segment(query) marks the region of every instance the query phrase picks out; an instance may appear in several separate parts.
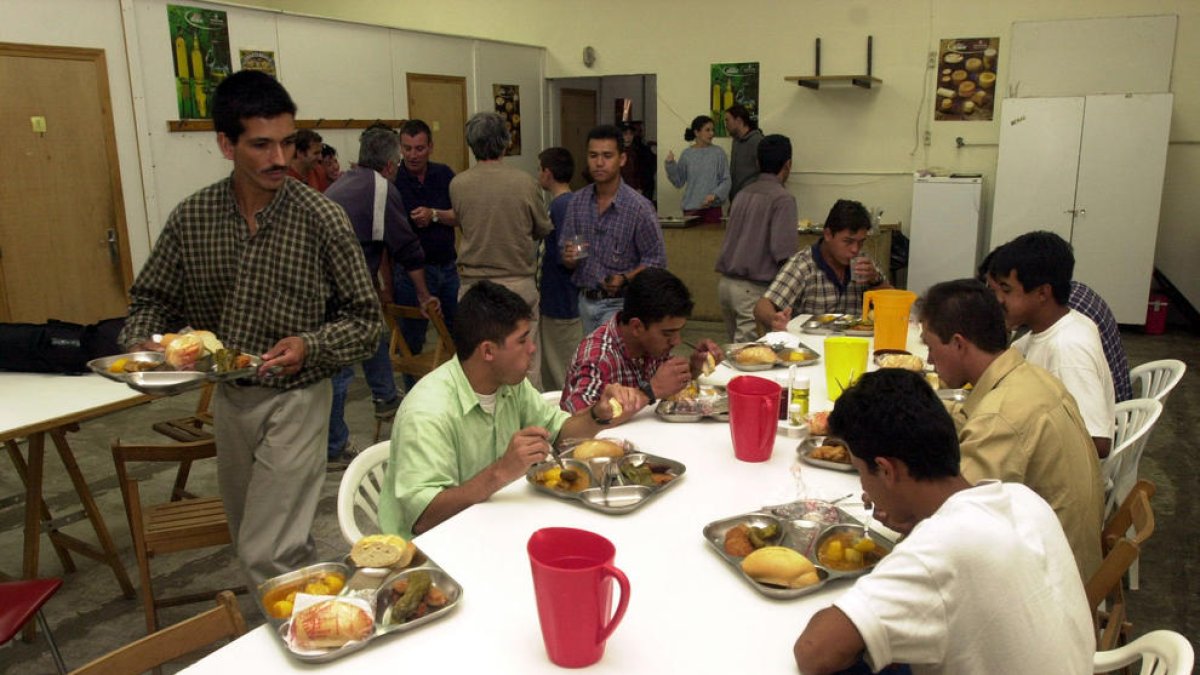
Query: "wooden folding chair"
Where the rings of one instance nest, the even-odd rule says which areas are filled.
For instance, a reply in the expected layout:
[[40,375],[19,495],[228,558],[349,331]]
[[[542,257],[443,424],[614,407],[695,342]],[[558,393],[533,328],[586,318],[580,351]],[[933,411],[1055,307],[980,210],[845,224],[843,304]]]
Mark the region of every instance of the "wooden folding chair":
[[[195,413],[189,416],[155,423],[151,426],[155,431],[181,443],[190,443],[213,440],[213,417],[209,408],[215,385],[210,382],[204,385]],[[172,501],[183,499],[194,498],[194,495],[186,491],[186,483],[190,474],[191,461],[182,461],[178,469],[171,496]]]
[[247,628],[234,594],[224,590],[216,598],[218,606],[194,617],[147,636],[97,659],[74,671],[71,675],[98,675],[112,673],[141,673],[227,638],[235,638],[244,634]]
[[[386,304],[384,308],[385,319],[391,331],[391,337],[389,347],[389,356],[394,372],[409,375],[418,379],[432,371],[455,355],[454,343],[440,311],[435,304],[431,303],[425,307],[428,317],[423,315],[420,308],[413,306]],[[402,319],[423,320],[427,318],[434,326],[439,338],[431,350],[427,347],[421,354],[414,354],[404,338],[400,328]],[[375,438],[375,442],[378,442],[384,420],[377,420]]]
[[[1150,481],[1140,480],[1101,531],[1102,549],[1105,555],[1100,567],[1084,585],[1089,605],[1095,613],[1097,629],[1097,650],[1108,650],[1125,641],[1132,626],[1126,620],[1127,608],[1122,581],[1126,573],[1138,558],[1141,548],[1154,532],[1154,516],[1149,500],[1156,490]],[[1132,527],[1132,536],[1126,535]]]
[[129,477],[126,466],[130,462],[190,462],[216,456],[215,444],[210,440],[174,445],[124,445],[118,439],[112,443],[113,458],[127,513],[140,575],[142,599],[146,616],[147,632],[152,633],[158,629],[156,608],[195,602],[211,598],[214,592],[196,593],[166,598],[155,598],[150,569],[150,559],[160,554],[229,544],[231,540],[224,508],[219,497],[203,497],[175,500],[160,504],[143,506],[137,481]]

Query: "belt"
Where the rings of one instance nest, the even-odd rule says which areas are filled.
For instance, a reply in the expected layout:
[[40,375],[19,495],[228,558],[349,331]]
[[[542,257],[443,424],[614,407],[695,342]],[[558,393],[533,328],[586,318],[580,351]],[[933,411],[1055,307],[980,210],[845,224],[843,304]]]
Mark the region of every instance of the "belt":
[[624,288],[620,289],[616,295],[612,295],[603,289],[601,288],[593,288],[589,289],[581,289],[580,291],[584,298],[594,301],[608,299],[619,298],[624,295]]

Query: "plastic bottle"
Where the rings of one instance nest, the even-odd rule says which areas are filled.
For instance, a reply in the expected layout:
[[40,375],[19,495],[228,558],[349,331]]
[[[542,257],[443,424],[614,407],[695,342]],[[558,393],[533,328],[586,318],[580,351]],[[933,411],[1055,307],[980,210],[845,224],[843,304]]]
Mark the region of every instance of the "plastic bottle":
[[794,426],[798,426],[805,423],[805,417],[806,413],[802,411],[802,405],[795,403],[791,403],[789,406],[789,423]]
[[799,406],[801,411],[801,416],[805,416],[809,413],[810,393],[810,382],[808,377],[800,375],[794,378],[790,394],[791,398],[791,404]]

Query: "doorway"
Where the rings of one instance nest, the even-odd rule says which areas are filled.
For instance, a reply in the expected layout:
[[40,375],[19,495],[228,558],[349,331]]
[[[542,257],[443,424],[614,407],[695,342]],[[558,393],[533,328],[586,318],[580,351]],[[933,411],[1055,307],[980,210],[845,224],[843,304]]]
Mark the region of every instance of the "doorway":
[[586,165],[586,138],[591,129],[597,125],[597,91],[589,89],[562,88],[560,92],[560,146],[567,149],[575,160],[576,170],[570,181],[572,191],[581,188],[585,183],[583,176]]
[[8,171],[0,184],[0,322],[42,323],[51,318],[85,324],[126,314],[128,305],[127,288],[133,279],[104,50],[0,43],[0,137],[5,138]]
[[406,73],[409,118],[420,119],[428,124],[434,136],[432,160],[450,166],[457,174],[468,168],[469,163],[465,138],[465,126],[467,118],[466,79],[462,77]]
[[[571,183],[572,190],[584,185],[583,172],[586,167],[586,137],[591,128],[599,124],[629,124],[644,145],[642,161],[645,171],[643,194],[654,200],[658,168],[656,153],[658,121],[657,116],[657,79],[655,75],[647,74],[555,79],[550,81],[550,109],[557,112],[559,116],[551,121],[550,138],[559,138],[559,144],[569,150],[576,162],[577,172]],[[557,110],[553,105],[557,97]]]

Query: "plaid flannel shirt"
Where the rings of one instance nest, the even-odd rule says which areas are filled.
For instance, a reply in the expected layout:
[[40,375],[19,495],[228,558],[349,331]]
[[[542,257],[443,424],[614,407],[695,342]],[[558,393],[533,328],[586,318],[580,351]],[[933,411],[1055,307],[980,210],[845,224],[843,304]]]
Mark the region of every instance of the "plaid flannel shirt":
[[614,198],[603,214],[598,215],[594,184],[574,192],[567,208],[567,214],[558,240],[560,244],[573,236],[581,236],[591,245],[588,257],[580,260],[571,279],[579,289],[598,289],[605,278],[612,275],[626,273],[640,266],[666,268],[667,264],[664,241],[655,210],[651,202],[636,192],[622,181]]
[[296,375],[253,380],[255,384],[285,389],[306,386],[329,376],[344,366],[366,359],[376,350],[382,329],[381,312],[361,248],[343,209],[313,189],[289,178],[266,207],[256,214],[257,232],[252,236],[236,205],[231,178],[226,178],[188,197],[172,212],[149,258],[130,291],[132,299],[128,319],[119,340],[126,347],[147,340],[151,334],[181,324],[214,332],[227,346],[252,354],[262,354],[283,338],[296,335],[305,341],[307,359]]
[[[785,263],[768,288],[764,296],[781,310],[792,306],[795,315],[832,313],[843,314],[861,314],[863,294],[871,288],[867,283],[852,281],[847,270],[847,281],[843,283],[821,257],[819,250],[820,240],[811,247],[802,248]],[[883,279],[883,273],[878,264],[873,262],[879,276]]]
[[596,403],[607,384],[612,383],[638,388],[648,383],[660,366],[670,358],[670,354],[660,357],[631,357],[617,327],[621,316],[619,312],[583,340],[577,350],[575,358],[568,371],[560,405],[569,412],[576,413]]
[[1133,399],[1133,394],[1129,366],[1117,323],[1111,309],[1103,299],[1085,284],[1073,281],[1067,307],[1075,309],[1093,321],[1098,329],[1105,358],[1110,368],[1116,402]]

